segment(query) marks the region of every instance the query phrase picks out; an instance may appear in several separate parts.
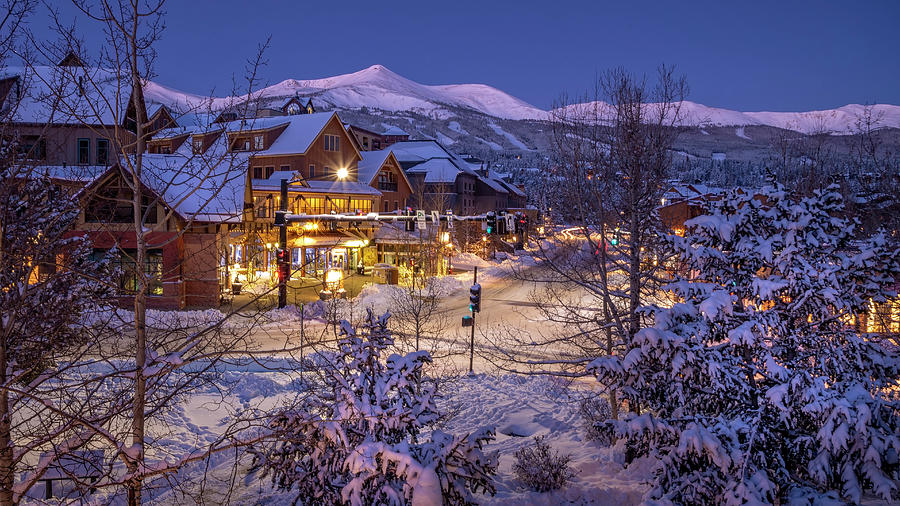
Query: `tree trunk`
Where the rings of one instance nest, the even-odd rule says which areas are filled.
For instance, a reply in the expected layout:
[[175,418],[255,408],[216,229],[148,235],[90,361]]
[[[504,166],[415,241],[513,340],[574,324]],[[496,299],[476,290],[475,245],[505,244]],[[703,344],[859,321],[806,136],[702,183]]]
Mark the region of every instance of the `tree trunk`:
[[[146,311],[148,284],[147,274],[144,269],[147,249],[142,208],[143,201],[141,180],[142,166],[142,157],[145,146],[144,125],[142,120],[145,116],[136,57],[133,55],[132,69],[133,93],[136,116],[136,140],[135,155],[132,178],[133,183],[132,204],[134,216],[136,251],[134,267],[137,275],[138,285],[134,300],[135,354],[135,380],[131,432],[133,449],[137,449],[137,455],[132,455],[128,467],[129,473],[136,473],[142,470],[144,461],[146,388],[146,379],[143,373],[146,362],[147,341],[146,336]],[[128,483],[128,505],[133,506],[141,504],[142,477],[137,473]]]
[[[13,490],[15,470],[13,450],[14,450],[11,434],[11,414],[9,408],[9,391],[3,388],[0,392],[0,505],[6,506],[14,504],[13,497]],[[0,384],[6,385],[7,381],[6,373],[7,368],[6,345],[0,345]]]

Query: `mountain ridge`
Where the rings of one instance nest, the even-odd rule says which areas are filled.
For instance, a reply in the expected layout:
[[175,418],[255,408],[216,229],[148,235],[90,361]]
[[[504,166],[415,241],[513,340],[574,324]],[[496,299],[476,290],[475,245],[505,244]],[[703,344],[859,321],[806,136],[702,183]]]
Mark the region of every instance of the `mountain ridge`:
[[[424,85],[401,76],[382,65],[376,64],[356,72],[323,78],[306,80],[288,79],[254,92],[252,96],[267,99],[294,96],[311,97],[326,109],[378,109],[392,112],[411,111],[437,118],[445,119],[453,116],[452,108],[459,107],[504,120],[549,120],[552,114],[562,110],[545,111],[491,86],[483,84]],[[863,115],[865,106],[857,104],[849,104],[833,109],[796,112],[755,111],[745,112],[708,106],[685,100],[682,104],[684,116],[681,126],[768,126],[812,134],[822,133],[839,134],[851,133],[858,119]],[[246,99],[247,95],[232,97],[205,97],[183,92],[151,81],[145,94],[149,99],[161,103],[192,107],[206,105],[213,109],[221,109]],[[900,106],[888,104],[877,104],[870,107],[873,117],[878,120],[876,128],[889,127],[900,128]],[[574,104],[567,107],[591,107],[595,103]],[[600,107],[608,106],[601,102]]]

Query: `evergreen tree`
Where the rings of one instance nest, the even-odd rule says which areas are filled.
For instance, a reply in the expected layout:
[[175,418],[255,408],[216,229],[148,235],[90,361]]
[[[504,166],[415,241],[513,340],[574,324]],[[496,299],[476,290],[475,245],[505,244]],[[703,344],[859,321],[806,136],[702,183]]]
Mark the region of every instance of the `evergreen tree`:
[[297,489],[296,503],[310,504],[468,504],[472,502],[471,492],[495,492],[490,478],[497,470],[496,455],[483,453],[483,445],[494,438],[491,430],[485,430],[459,437],[435,429],[426,439],[425,428],[438,420],[434,388],[422,380],[422,368],[431,358],[425,350],[381,359],[383,351],[394,343],[387,326],[388,314],[376,318],[370,309],[361,335],[343,320],[339,351],[331,356],[320,354],[323,389],[313,394],[300,409],[288,409],[274,416],[270,424],[277,442],[269,447],[255,450],[256,466],[271,476],[277,487],[284,490]]
[[650,408],[644,414],[602,424],[610,437],[625,438],[628,459],[649,455],[659,459],[655,482],[647,497],[687,504],[764,504],[826,492],[856,502],[868,491],[888,500],[897,499],[900,444],[900,355],[895,345],[877,335],[860,333],[856,320],[871,304],[891,295],[882,289],[898,274],[898,252],[882,236],[853,241],[855,222],[842,218],[843,204],[833,186],[796,202],[787,196],[781,186],[768,186],[756,196],[734,191],[712,206],[711,213],[688,221],[689,235],[669,238],[672,246],[686,264],[689,275],[677,278],[669,287],[682,301],[669,308],[654,307],[655,326],[640,330],[624,354],[597,359],[589,368],[603,383],[617,389],[630,404]]

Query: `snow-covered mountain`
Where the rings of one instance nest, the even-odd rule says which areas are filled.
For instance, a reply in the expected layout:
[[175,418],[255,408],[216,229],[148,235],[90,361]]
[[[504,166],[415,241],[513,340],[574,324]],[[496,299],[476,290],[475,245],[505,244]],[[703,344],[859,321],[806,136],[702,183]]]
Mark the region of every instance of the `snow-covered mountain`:
[[[306,80],[288,79],[254,93],[254,97],[269,98],[296,96],[313,96],[318,108],[359,109],[363,107],[395,112],[406,111],[428,114],[444,109],[448,106],[466,108],[492,116],[507,119],[545,119],[547,112],[489,86],[481,84],[439,85],[433,86],[420,84],[399,75],[380,65],[374,65],[358,72],[320,79]],[[204,102],[202,97],[183,93],[152,82],[144,93],[148,99],[162,103],[175,103],[195,106]],[[216,98],[211,100],[214,108],[222,107],[234,102],[234,98]]]
[[[449,120],[461,109],[506,120],[547,120],[551,114],[495,88],[481,84],[424,85],[405,78],[380,65],[374,65],[357,72],[320,79],[305,80],[289,79],[255,92],[254,97],[275,98],[294,96],[311,97],[320,109],[356,110],[364,108],[392,112],[411,112],[437,119]],[[693,102],[686,101],[682,103],[683,126],[769,126],[807,133],[825,133],[844,134],[850,132],[863,111],[863,106],[853,104],[830,110],[799,112],[743,112],[706,106]],[[181,92],[157,83],[149,83],[144,94],[150,101],[176,106],[180,109],[191,108],[205,108],[220,109],[246,99],[246,96],[210,98]],[[900,106],[880,104],[873,106],[872,112],[878,127],[900,128]],[[579,104],[571,107],[583,107],[594,104]]]
[[[767,126],[797,131],[807,134],[827,133],[832,134],[848,134],[854,132],[865,111],[865,106],[857,104],[850,104],[835,109],[799,112],[744,112],[712,107],[689,101],[683,101],[680,105],[680,125],[700,127],[709,126]],[[900,128],[900,106],[884,104],[871,105],[871,117],[874,122],[873,128],[882,128],[887,127]],[[566,107],[571,115],[574,111],[597,108],[600,112],[600,118],[611,107],[602,101],[581,104],[574,104]],[[658,104],[647,104],[651,109]],[[563,109],[558,109],[553,112],[562,113]]]

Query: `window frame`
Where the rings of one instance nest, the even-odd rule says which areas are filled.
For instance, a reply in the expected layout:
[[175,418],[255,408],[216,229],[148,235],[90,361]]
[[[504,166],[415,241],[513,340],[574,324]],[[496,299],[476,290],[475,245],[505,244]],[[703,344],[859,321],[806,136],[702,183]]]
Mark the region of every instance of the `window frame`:
[[[76,161],[78,165],[90,165],[90,156],[91,138],[78,138],[76,142]],[[84,148],[85,154],[84,161],[82,161],[82,151]]]
[[[108,138],[97,138],[96,141],[96,159],[97,165],[109,166],[109,147],[110,143]],[[101,153],[104,155],[101,158]]]

